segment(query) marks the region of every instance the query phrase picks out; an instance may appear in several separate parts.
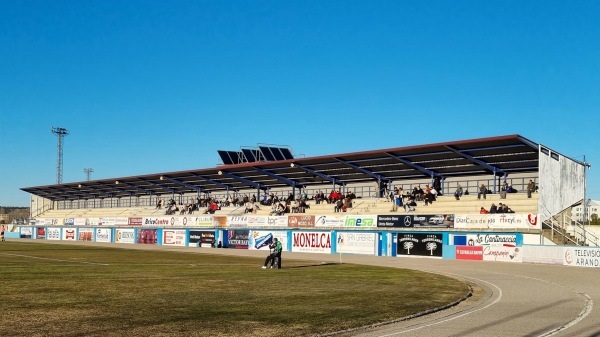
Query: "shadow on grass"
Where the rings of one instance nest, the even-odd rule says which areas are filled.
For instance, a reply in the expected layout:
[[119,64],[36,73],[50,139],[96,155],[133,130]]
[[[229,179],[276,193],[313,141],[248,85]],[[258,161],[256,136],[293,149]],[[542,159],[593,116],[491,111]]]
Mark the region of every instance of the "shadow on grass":
[[282,267],[282,269],[297,269],[301,268],[318,267],[323,266],[340,265],[339,263],[327,262],[321,262],[323,263],[313,264],[309,264],[293,266],[286,267]]

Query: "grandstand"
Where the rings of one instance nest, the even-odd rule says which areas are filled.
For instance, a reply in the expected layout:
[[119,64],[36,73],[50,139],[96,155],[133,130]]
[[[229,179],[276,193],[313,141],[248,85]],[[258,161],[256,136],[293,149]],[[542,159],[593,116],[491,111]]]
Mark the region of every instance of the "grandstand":
[[[571,207],[582,203],[585,180],[585,163],[577,161],[519,135],[494,137],[316,157],[295,158],[287,148],[284,155],[274,155],[273,148],[261,146],[254,150],[244,149],[240,152],[218,151],[225,164],[211,168],[182,171],[22,188],[32,195],[32,217],[49,219],[88,218],[134,218],[165,216],[165,210],[155,208],[158,200],[173,200],[180,206],[198,198],[204,199],[213,198],[222,202],[222,208],[215,212],[214,216],[239,216],[245,214],[245,206],[224,206],[228,197],[254,196],[259,201],[266,192],[285,198],[291,193],[297,199],[303,192],[309,196],[308,208],[300,214],[342,216],[347,214],[362,215],[408,214],[401,208],[393,213],[388,194],[393,187],[401,187],[406,191],[416,186],[432,185],[435,178],[441,180],[441,194],[431,205],[425,206],[420,201],[412,214],[478,214],[481,207],[489,209],[492,203],[504,202],[516,213],[538,215],[553,234],[564,235],[566,227],[574,225],[569,217]],[[318,204],[310,198],[319,190],[327,194],[334,189],[345,193],[351,190],[358,196],[344,214],[334,212],[334,205],[325,203]],[[505,180],[519,192],[508,194],[507,199],[500,199],[499,190]],[[490,191],[485,200],[477,200],[477,189],[482,182]],[[530,179],[540,188],[531,198],[527,198],[526,187]],[[468,193],[458,200],[451,196],[459,183]],[[271,210],[270,206],[262,206],[252,215],[267,216]],[[193,214],[203,215],[204,207]]]

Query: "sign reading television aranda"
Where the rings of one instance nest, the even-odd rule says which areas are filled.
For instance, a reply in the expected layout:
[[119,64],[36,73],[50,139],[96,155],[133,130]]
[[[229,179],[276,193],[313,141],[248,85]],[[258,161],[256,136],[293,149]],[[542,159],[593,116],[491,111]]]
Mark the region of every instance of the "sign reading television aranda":
[[336,239],[336,247],[337,253],[363,254],[372,255],[376,255],[377,253],[378,233],[346,232],[337,232]]
[[331,232],[292,232],[292,252],[322,253],[331,253]]
[[592,248],[574,247],[573,248],[569,247],[570,248],[564,248],[564,253],[563,264],[570,266],[588,267],[595,268],[600,268],[600,248],[596,247]]

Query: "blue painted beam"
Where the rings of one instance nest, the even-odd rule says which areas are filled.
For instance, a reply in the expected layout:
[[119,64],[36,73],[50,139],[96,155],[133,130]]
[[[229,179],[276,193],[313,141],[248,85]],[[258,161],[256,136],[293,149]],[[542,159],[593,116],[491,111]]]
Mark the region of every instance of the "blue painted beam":
[[269,171],[262,169],[263,168],[254,167],[254,169],[263,174],[267,175],[285,183],[290,186],[295,187],[300,187],[301,189],[301,185],[295,181],[281,176],[273,173]]
[[504,174],[504,171],[481,160],[477,159],[470,155],[460,150],[458,150],[450,146],[444,146],[447,148],[457,154],[471,161],[476,164],[485,168],[491,171],[495,174],[500,173]]
[[204,189],[201,188],[184,182],[167,176],[162,175],[163,178],[180,185],[193,189],[198,192],[204,192]]
[[436,176],[442,176],[437,173],[431,170],[425,168],[420,165],[414,163],[400,156],[395,155],[391,153],[385,153],[388,155],[398,160],[403,163],[416,169],[432,177],[432,178]]
[[389,180],[389,178],[379,174],[377,174],[369,170],[363,168],[354,164],[339,158],[333,158],[340,162],[350,167],[360,171],[378,180]]
[[234,190],[234,188],[233,187],[211,179],[207,177],[199,175],[191,174],[213,184],[218,185],[226,189],[227,190]]
[[154,193],[154,192],[143,188],[126,182],[119,182],[122,184],[135,188],[139,190],[147,193],[151,195],[155,194]]
[[157,184],[153,182],[139,178],[138,179],[138,180],[143,182],[151,184],[159,187],[170,191],[174,194],[177,193],[179,193],[179,191],[173,189],[159,184]]
[[242,177],[240,177],[234,174],[224,171],[223,172],[222,170],[218,172],[222,173],[220,174],[239,181],[240,181],[249,185],[255,188],[260,189],[266,190],[266,187],[262,186],[261,185],[250,180]]
[[320,177],[333,183],[338,185],[343,186],[343,183],[339,180],[333,177],[326,175],[304,166],[294,163],[292,163],[294,166],[312,174]]

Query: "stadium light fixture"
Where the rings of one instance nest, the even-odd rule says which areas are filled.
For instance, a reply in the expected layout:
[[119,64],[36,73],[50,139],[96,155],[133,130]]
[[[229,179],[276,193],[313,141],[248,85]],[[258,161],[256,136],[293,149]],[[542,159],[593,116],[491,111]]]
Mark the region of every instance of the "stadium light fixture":
[[295,164],[294,163],[290,163],[290,167],[293,167],[291,168],[295,167]]
[[218,172],[218,175],[223,175],[223,173],[220,169]]
[[115,182],[115,184],[119,185],[117,184],[121,183],[117,180]]
[[164,180],[164,176],[161,175],[159,179],[162,180]]

